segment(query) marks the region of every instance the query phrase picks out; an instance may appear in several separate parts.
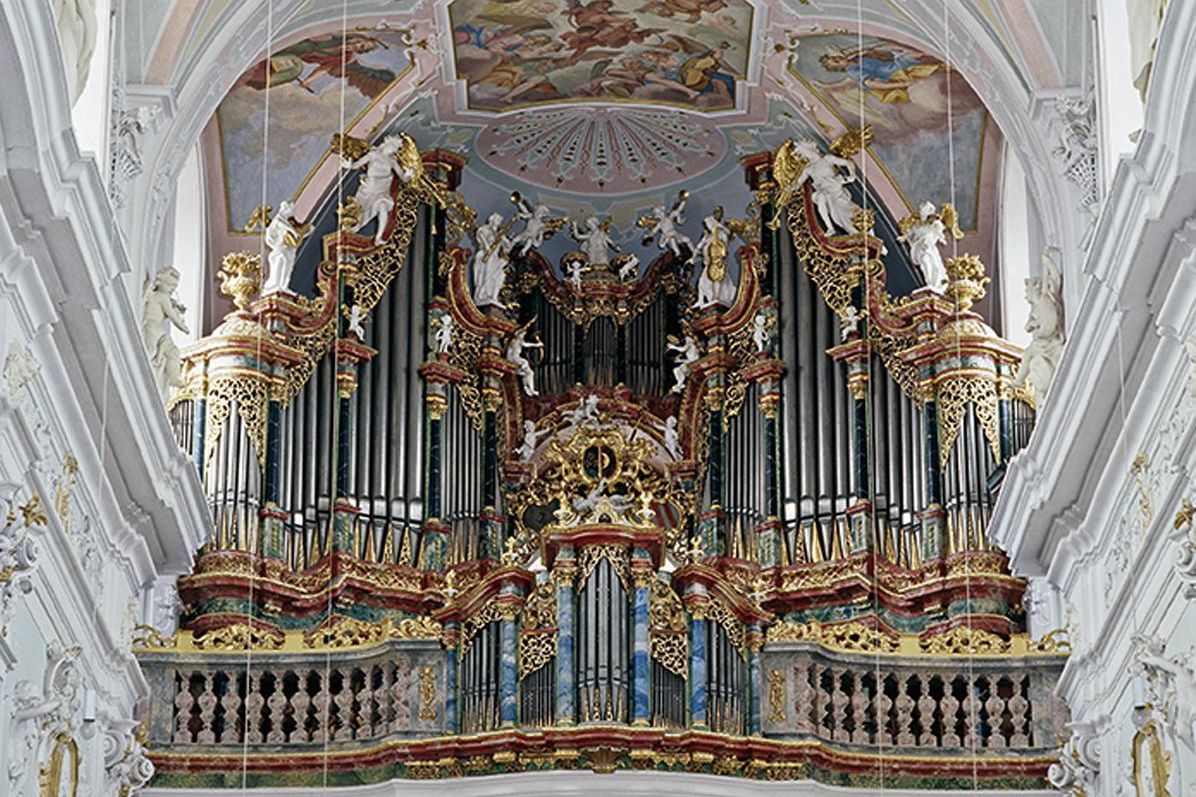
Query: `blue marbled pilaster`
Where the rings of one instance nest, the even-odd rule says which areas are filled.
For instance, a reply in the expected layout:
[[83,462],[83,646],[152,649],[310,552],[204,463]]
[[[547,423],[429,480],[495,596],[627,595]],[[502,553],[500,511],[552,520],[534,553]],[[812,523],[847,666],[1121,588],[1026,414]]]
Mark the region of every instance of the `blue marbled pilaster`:
[[513,728],[517,720],[517,675],[516,648],[517,632],[515,619],[503,619],[500,624],[501,636],[500,699],[500,725]]
[[707,727],[707,619],[692,619],[690,625],[691,637],[690,642],[691,652],[690,675],[690,702],[691,722],[694,727]]
[[632,718],[633,724],[648,724],[650,717],[650,695],[649,620],[649,591],[647,585],[635,587],[633,595],[633,687]]
[[556,718],[558,724],[572,724],[575,720],[575,626],[574,593],[572,585],[568,583],[558,583],[557,592],[557,622],[558,644],[556,662]]
[[[747,683],[748,721],[747,734],[752,735],[759,735],[761,731],[761,697],[762,693],[760,652],[752,646],[748,646],[747,662],[748,666],[748,674]],[[753,626],[748,629],[749,633],[760,634],[759,626]]]
[[[446,652],[445,681],[445,710],[446,732],[459,733],[458,700],[458,677],[459,652],[456,646],[450,646]],[[455,622],[446,624],[446,629],[454,628],[457,624]]]

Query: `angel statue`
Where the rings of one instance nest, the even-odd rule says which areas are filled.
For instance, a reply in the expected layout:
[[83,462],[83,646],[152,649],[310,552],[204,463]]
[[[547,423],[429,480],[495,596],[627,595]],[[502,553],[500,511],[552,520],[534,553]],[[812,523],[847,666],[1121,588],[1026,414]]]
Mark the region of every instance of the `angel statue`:
[[262,287],[262,295],[288,291],[294,266],[297,250],[311,229],[311,224],[300,223],[293,215],[295,208],[291,202],[283,200],[280,205],[278,212],[266,227],[264,238],[266,246],[271,250],[268,256],[269,273]]
[[727,266],[730,239],[732,235],[732,228],[723,221],[724,213],[722,206],[718,206],[712,215],[705,217],[703,224],[703,234],[696,246],[690,262],[695,263],[700,259],[704,267],[699,275],[697,300],[693,306],[697,309],[703,309],[715,305],[729,307],[734,304],[737,291],[737,286],[730,276]]
[[581,292],[583,283],[583,275],[590,270],[582,260],[578,259],[571,259],[567,261],[567,267],[569,275],[568,280],[572,286],[575,292]]
[[771,341],[771,328],[774,323],[774,317],[767,313],[762,309],[754,315],[752,330],[752,340],[759,353],[767,354]]
[[512,244],[507,236],[502,214],[492,213],[484,224],[478,226],[475,232],[476,252],[474,253],[472,270],[474,285],[474,301],[476,306],[480,308],[490,305],[505,309],[499,298],[505,282],[506,274],[506,263]]
[[516,375],[522,379],[525,392],[528,396],[535,396],[539,395],[535,387],[533,370],[530,362],[524,354],[524,349],[535,348],[543,349],[543,342],[531,342],[526,339],[528,326],[524,326],[516,331],[506,350],[506,359],[517,366]]
[[1061,287],[1061,276],[1049,249],[1042,257],[1043,275],[1025,279],[1025,294],[1030,306],[1029,316],[1024,329],[1032,335],[1032,339],[1025,349],[1015,379],[1016,386],[1028,383],[1040,401],[1045,398],[1053,380],[1065,339]]
[[433,339],[435,344],[435,349],[437,354],[444,354],[448,353],[452,345],[455,322],[452,316],[447,313],[441,313],[433,321],[435,328]]
[[1190,664],[1191,654],[1170,656],[1165,653],[1163,642],[1156,637],[1140,634],[1132,637],[1139,669],[1158,694],[1163,712],[1173,733],[1189,747],[1194,747],[1194,735],[1196,731],[1196,677]]
[[907,244],[911,259],[921,270],[927,287],[942,293],[947,283],[947,275],[939,248],[946,243],[948,233],[957,240],[964,236],[958,225],[958,216],[952,204],[947,202],[937,214],[934,203],[927,201],[921,204],[917,215],[908,215],[900,223],[901,233],[897,240]]
[[586,220],[584,229],[579,228],[576,221],[571,224],[572,235],[578,242],[589,266],[605,268],[610,264],[609,252],[617,249],[610,234],[611,221],[610,216],[600,221],[597,217],[591,216]]
[[668,453],[675,459],[680,460],[682,457],[682,450],[679,437],[678,426],[678,420],[676,416],[670,416],[666,421],[664,427],[664,446]]
[[171,266],[158,270],[144,296],[141,321],[142,337],[159,390],[165,399],[170,388],[180,386],[180,352],[171,335],[172,326],[189,335],[189,330],[182,318],[187,309],[174,298],[173,294],[180,282],[179,272]]
[[523,420],[523,435],[521,443],[517,451],[520,461],[525,462],[530,461],[541,438],[551,433],[551,429],[545,429],[537,431],[534,420]]
[[692,248],[692,241],[679,231],[678,227],[685,223],[683,213],[688,197],[688,191],[681,190],[672,208],[667,211],[660,204],[654,207],[651,214],[640,217],[637,221],[637,226],[649,230],[643,242],[647,246],[655,238],[658,249],[671,251],[675,257],[680,257],[682,247]]
[[850,160],[830,153],[822,154],[816,142],[807,138],[791,143],[793,155],[805,161],[803,168],[791,184],[791,191],[796,191],[807,181],[811,182],[814,203],[827,234],[834,234],[836,228],[846,235],[855,231],[853,216],[860,208],[852,199],[845,186],[856,179],[855,164]]
[[598,405],[599,398],[597,394],[591,393],[581,399],[576,407],[563,413],[563,418],[568,425],[574,428],[598,424],[600,420]]
[[684,341],[677,341],[671,334],[668,339],[667,351],[677,352],[679,356],[673,371],[675,383],[671,392],[678,393],[683,391],[691,365],[702,356],[696,340],[690,334],[686,334]]
[[512,238],[512,253],[522,254],[533,248],[537,248],[546,240],[554,235],[565,224],[565,219],[550,217],[550,209],[542,204],[533,206],[516,191],[510,197],[517,210],[517,218],[524,222],[524,229]]
[[359,341],[364,341],[366,337],[364,326],[364,322],[366,317],[366,313],[362,305],[355,303],[346,310],[347,317],[346,322],[346,331],[355,335]]
[[392,177],[397,176],[406,183],[417,177],[410,163],[400,165],[399,152],[411,139],[391,134],[356,160],[342,156],[342,163],[347,170],[366,168],[361,178],[354,199],[361,209],[361,215],[354,229],[357,233],[373,221],[378,221],[374,241],[377,246],[383,242],[388,217],[395,204],[391,194]]

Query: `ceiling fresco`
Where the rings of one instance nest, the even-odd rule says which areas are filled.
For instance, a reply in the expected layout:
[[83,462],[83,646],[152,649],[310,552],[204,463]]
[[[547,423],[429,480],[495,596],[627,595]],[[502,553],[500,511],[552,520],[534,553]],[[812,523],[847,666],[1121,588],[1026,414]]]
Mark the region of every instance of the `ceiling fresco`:
[[748,73],[754,8],[743,0],[454,0],[449,7],[456,78],[466,81],[468,105],[473,110],[501,112],[544,103],[573,102],[640,102],[674,105],[704,112],[736,108],[740,82]]
[[[975,229],[981,154],[987,115],[982,103],[963,76],[936,57],[893,41],[851,34],[836,34],[799,37],[794,57],[789,60],[789,69],[847,126],[871,125],[874,135],[871,151],[901,192],[907,206],[915,207],[925,200],[942,202],[954,199],[964,229]],[[955,177],[953,194],[951,179],[952,171]]]

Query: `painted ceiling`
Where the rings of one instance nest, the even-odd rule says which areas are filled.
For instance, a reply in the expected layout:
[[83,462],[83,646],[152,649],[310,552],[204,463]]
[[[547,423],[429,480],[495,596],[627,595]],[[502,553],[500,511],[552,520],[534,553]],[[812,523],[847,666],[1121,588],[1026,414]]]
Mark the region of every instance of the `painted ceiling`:
[[638,245],[635,219],[654,205],[669,204],[681,188],[690,191],[690,225],[719,203],[738,213],[750,200],[739,159],[797,136],[830,140],[862,122],[872,126],[875,141],[860,165],[873,195],[898,219],[923,200],[956,202],[964,229],[974,231],[982,250],[993,240],[981,213],[983,186],[996,184],[1000,133],[963,75],[940,58],[904,41],[811,23],[758,0],[454,0],[446,5],[325,22],[275,42],[269,55],[250,64],[221,102],[205,138],[209,175],[218,175],[222,190],[211,191],[210,218],[223,220],[212,244],[216,253],[246,246],[241,231],[256,206],[293,199],[302,214],[314,214],[336,182],[338,163],[327,151],[331,135],[341,129],[374,140],[397,129],[411,133],[422,148],[441,147],[469,155],[462,192],[479,213],[512,212],[507,196],[516,191],[573,218],[610,214],[627,247]]

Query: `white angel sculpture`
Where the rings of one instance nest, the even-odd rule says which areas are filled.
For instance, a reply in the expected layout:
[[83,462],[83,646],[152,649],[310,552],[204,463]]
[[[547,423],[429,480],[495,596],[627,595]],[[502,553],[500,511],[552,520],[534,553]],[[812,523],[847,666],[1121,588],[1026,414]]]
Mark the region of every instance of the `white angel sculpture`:
[[512,253],[521,254],[533,248],[537,248],[563,226],[564,220],[550,217],[551,210],[543,204],[533,206],[516,191],[511,198],[517,209],[517,217],[524,222],[524,228],[512,238]]
[[355,335],[361,341],[365,340],[364,322],[366,313],[360,304],[354,304],[348,308],[346,324],[346,330]]
[[530,461],[541,438],[551,433],[551,429],[536,430],[535,422],[531,420],[523,420],[523,437],[520,445],[517,451],[520,461],[525,462]]
[[1061,285],[1061,276],[1049,250],[1042,257],[1043,275],[1025,279],[1025,296],[1031,307],[1025,330],[1032,334],[1032,339],[1025,349],[1015,379],[1016,386],[1029,383],[1039,401],[1045,398],[1053,380],[1065,339]]
[[1139,634],[1132,638],[1139,666],[1146,679],[1152,683],[1162,703],[1161,708],[1173,733],[1190,748],[1196,746],[1196,677],[1189,663],[1191,656],[1166,656],[1163,642],[1156,637]]
[[625,256],[621,265],[620,265],[618,274],[620,281],[625,282],[632,281],[638,276],[640,259],[636,254],[630,254]]
[[737,292],[737,286],[731,277],[727,265],[730,238],[733,232],[723,220],[723,209],[719,205],[712,215],[706,217],[703,222],[703,234],[696,247],[690,262],[695,263],[700,259],[703,267],[699,276],[697,298],[694,305],[695,309],[704,309],[716,305],[733,306]]
[[901,221],[901,233],[897,240],[907,244],[911,259],[921,270],[927,287],[940,292],[947,286],[947,275],[939,247],[946,243],[948,231],[957,240],[962,237],[954,207],[949,203],[944,205],[941,213],[936,212],[935,204],[928,201],[920,205],[917,215],[910,215]]
[[670,341],[667,346],[667,351],[678,352],[677,363],[673,370],[675,383],[671,392],[678,393],[683,391],[691,365],[702,356],[696,340],[691,335],[687,334],[682,342],[675,343]]
[[438,316],[438,321],[435,322],[435,330],[433,338],[436,346],[436,353],[441,354],[448,353],[452,346],[455,322],[452,316],[447,313],[443,313]]
[[834,234],[836,228],[845,233],[855,232],[853,217],[859,207],[852,199],[845,186],[856,179],[854,163],[848,159],[820,151],[817,143],[809,139],[803,139],[792,143],[793,151],[807,162],[793,188],[800,187],[806,180],[810,181],[813,191],[813,199],[821,220],[828,234]]
[[568,280],[576,292],[581,292],[583,284],[583,276],[589,269],[584,262],[578,259],[573,259],[568,261],[567,267],[569,274]]
[[564,413],[563,418],[569,426],[575,428],[580,426],[597,424],[599,420],[598,404],[599,398],[597,394],[589,394],[579,401],[578,406]]
[[678,428],[678,421],[676,416],[670,416],[666,421],[664,427],[664,444],[665,448],[672,457],[679,460],[682,458],[682,449],[680,443]]
[[478,226],[475,232],[476,250],[473,259],[474,301],[476,306],[480,308],[490,305],[505,309],[499,298],[505,282],[506,274],[506,263],[511,247],[511,242],[505,234],[503,216],[498,213],[492,213],[484,224]]
[[397,176],[406,183],[415,177],[401,166],[397,156],[405,142],[401,136],[393,135],[386,137],[380,144],[372,148],[355,161],[343,157],[342,162],[346,169],[352,170],[364,167],[366,172],[361,177],[354,199],[360,207],[362,215],[354,231],[360,231],[372,221],[377,221],[377,230],[375,234],[375,245],[383,243],[387,218],[394,205],[391,190],[392,177]]
[[771,319],[763,310],[759,310],[756,314],[753,320],[752,335],[752,340],[759,353],[767,353],[771,339],[770,331]]
[[859,311],[852,305],[847,305],[839,317],[840,340],[846,341],[854,334],[858,334],[859,330],[859,323],[861,319]]
[[575,220],[571,225],[572,236],[577,240],[589,266],[594,267],[607,267],[610,262],[610,251],[617,249],[609,233],[611,220],[608,218],[600,221],[597,217],[591,216],[586,220],[584,229],[580,228]]
[[517,330],[508,345],[506,352],[506,359],[517,366],[516,374],[520,377],[523,383],[525,393],[529,396],[535,396],[539,395],[535,387],[534,372],[530,362],[524,354],[524,349],[535,348],[543,349],[543,342],[531,342],[526,340],[526,327]]
[[310,231],[312,225],[300,223],[293,215],[295,209],[292,203],[284,200],[280,204],[278,212],[266,227],[264,238],[266,246],[271,250],[268,256],[269,272],[261,291],[262,295],[288,291],[294,267],[297,250],[305,237]]
[[179,284],[180,278],[179,272],[172,267],[164,267],[158,271],[144,297],[141,321],[142,337],[159,390],[165,399],[170,388],[180,385],[180,352],[171,335],[172,326],[185,334],[190,332],[183,319],[186,308],[172,296]]
[[686,222],[683,213],[688,197],[688,192],[682,190],[671,209],[667,210],[661,205],[654,206],[651,214],[640,217],[636,225],[649,230],[643,242],[646,246],[654,237],[659,250],[670,250],[675,257],[680,257],[682,246],[692,249],[692,242],[688,237],[681,233],[678,227]]

